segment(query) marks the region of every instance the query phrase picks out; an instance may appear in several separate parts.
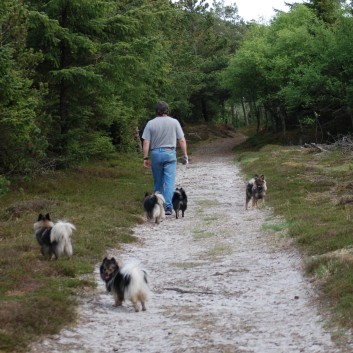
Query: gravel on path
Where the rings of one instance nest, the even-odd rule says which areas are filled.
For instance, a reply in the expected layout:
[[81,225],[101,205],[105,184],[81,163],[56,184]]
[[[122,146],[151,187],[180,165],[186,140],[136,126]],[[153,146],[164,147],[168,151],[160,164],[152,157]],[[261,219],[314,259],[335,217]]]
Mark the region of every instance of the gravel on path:
[[[92,353],[124,352],[129,353],[199,353],[343,353],[353,352],[353,346],[338,347],[331,339],[332,334],[318,308],[314,289],[309,281],[303,274],[300,254],[291,246],[286,238],[265,231],[263,225],[272,225],[280,221],[273,216],[269,207],[261,207],[255,210],[245,210],[245,181],[234,161],[232,147],[245,138],[236,133],[233,137],[217,140],[203,145],[193,153],[190,164],[186,166],[178,165],[177,184],[186,190],[189,202],[185,217],[177,219],[173,216],[167,216],[159,226],[147,221],[134,229],[134,235],[140,239],[137,243],[126,245],[120,250],[110,249],[107,254],[122,260],[138,260],[149,273],[151,293],[146,312],[135,313],[131,304],[125,301],[122,307],[112,307],[113,301],[99,277],[99,263],[94,274],[98,285],[97,289],[83,296],[78,311],[78,321],[74,326],[63,329],[60,334],[48,337],[33,345],[31,353],[57,352]],[[270,195],[272,182],[267,181]]]

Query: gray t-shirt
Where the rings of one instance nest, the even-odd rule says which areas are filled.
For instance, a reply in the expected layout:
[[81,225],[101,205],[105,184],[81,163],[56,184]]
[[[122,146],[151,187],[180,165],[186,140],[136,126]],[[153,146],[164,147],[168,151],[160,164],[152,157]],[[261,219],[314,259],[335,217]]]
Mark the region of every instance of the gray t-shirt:
[[160,147],[176,147],[177,139],[183,138],[184,134],[179,122],[175,119],[168,116],[164,116],[162,117],[157,117],[149,121],[146,125],[142,135],[142,139],[150,141],[150,148],[152,149]]

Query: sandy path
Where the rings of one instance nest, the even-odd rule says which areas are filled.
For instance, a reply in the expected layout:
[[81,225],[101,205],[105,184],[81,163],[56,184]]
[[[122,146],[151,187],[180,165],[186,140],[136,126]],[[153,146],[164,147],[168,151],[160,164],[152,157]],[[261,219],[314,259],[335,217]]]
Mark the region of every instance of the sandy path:
[[181,352],[220,353],[288,353],[292,352],[319,353],[353,352],[353,347],[338,349],[331,340],[331,332],[325,329],[324,321],[315,305],[315,294],[308,280],[302,276],[302,262],[298,253],[261,229],[264,223],[274,224],[275,220],[269,209],[244,211],[244,196],[245,184],[230,152],[232,146],[243,137],[237,136],[233,138],[218,140],[201,148],[193,154],[192,162],[186,167],[178,166],[178,185],[183,186],[188,195],[189,205],[185,218],[177,220],[172,216],[167,217],[159,226],[149,223],[137,226],[134,231],[141,242],[125,246],[123,251],[112,250],[108,253],[123,260],[138,259],[149,272],[152,295],[147,304],[147,311],[135,313],[130,303],[124,303],[124,307],[112,308],[113,298],[105,292],[105,288],[99,279],[98,266],[95,273],[98,284],[97,290],[93,293],[87,293],[79,308],[79,318],[77,326],[64,329],[59,335],[47,338],[33,346],[32,353],[55,352],[72,352],[177,353]]

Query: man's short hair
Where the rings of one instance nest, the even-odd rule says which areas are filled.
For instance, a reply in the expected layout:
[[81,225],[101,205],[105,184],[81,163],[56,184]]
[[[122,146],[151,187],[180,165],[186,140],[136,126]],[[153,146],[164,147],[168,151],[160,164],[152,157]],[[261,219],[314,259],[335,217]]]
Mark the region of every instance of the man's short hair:
[[169,107],[167,103],[163,101],[159,101],[156,106],[156,114],[160,116],[164,114],[168,114],[169,112]]

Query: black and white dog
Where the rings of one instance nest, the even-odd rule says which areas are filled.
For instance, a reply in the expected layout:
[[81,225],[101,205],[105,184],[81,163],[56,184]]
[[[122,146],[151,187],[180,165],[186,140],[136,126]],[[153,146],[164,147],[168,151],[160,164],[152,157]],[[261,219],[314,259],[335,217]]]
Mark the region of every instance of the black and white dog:
[[155,223],[159,224],[161,220],[165,217],[165,200],[162,194],[158,192],[153,193],[149,194],[146,192],[144,197],[143,206],[145,210],[146,214],[148,220],[153,220],[156,222]]
[[187,196],[185,190],[182,188],[176,188],[173,195],[172,200],[173,209],[174,209],[176,216],[177,220],[179,217],[179,211],[183,212],[182,213],[182,217],[184,217],[185,210],[187,209]]
[[145,303],[148,297],[149,293],[147,274],[146,270],[142,269],[136,262],[130,262],[120,267],[114,257],[108,259],[106,256],[100,266],[100,275],[103,281],[105,282],[107,291],[112,293],[114,297],[115,306],[121,306],[124,300],[128,299],[131,301],[136,312],[139,312],[138,300],[142,306],[142,311],[146,310]]
[[62,256],[72,257],[73,251],[71,240],[71,236],[74,230],[76,230],[75,226],[68,222],[63,221],[59,221],[55,224],[51,221],[49,213],[44,216],[43,214],[39,214],[37,221],[33,225],[37,241],[41,248],[42,255],[50,259],[56,258],[57,259]]

